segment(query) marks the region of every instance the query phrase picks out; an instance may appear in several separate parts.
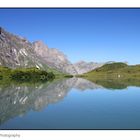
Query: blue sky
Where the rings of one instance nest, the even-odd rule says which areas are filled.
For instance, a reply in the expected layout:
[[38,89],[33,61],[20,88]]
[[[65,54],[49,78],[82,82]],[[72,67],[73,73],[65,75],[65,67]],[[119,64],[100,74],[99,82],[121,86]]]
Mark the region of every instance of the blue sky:
[[90,61],[100,62],[113,61],[126,61],[130,64],[136,64],[140,63],[140,9],[0,9],[0,25],[10,32],[25,37],[32,42],[37,40],[41,40],[47,44],[51,48],[56,48],[64,52],[71,61],[74,62],[81,60]]

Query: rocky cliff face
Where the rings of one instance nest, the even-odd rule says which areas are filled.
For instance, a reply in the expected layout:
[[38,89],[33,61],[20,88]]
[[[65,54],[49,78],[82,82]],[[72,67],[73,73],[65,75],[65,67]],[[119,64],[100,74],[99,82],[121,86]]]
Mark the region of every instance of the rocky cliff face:
[[33,48],[32,50],[32,45],[29,41],[24,38],[14,35],[8,32],[1,28],[0,29],[0,65],[12,68],[23,67],[37,67],[43,69],[45,69],[45,65],[47,65],[35,54]]
[[42,41],[37,41],[33,43],[33,48],[37,55],[43,59],[49,67],[51,67],[58,70],[59,71],[64,72],[62,73],[67,73],[75,75],[77,74],[77,72],[75,68],[63,53],[58,50],[54,48],[48,48],[47,44],[46,46]]
[[47,44],[46,46],[42,41],[37,41],[33,43],[33,47],[37,55],[43,59],[46,63],[47,65],[60,71],[66,73],[68,73],[73,75],[86,73],[96,68],[100,67],[105,64],[103,63],[99,63],[89,62],[81,61],[74,64],[71,63],[63,53],[56,49],[52,48],[48,48]]
[[63,53],[56,49],[46,47],[48,46],[43,43],[44,42],[38,41],[37,41],[33,43],[30,42],[26,39],[19,36],[14,35],[6,31],[2,28],[0,28],[0,65],[12,68],[23,67],[36,67],[40,69],[45,69],[46,71],[48,67],[53,68],[61,72],[65,73],[74,74],[78,74],[73,66]]
[[41,41],[37,41],[32,43],[30,42],[26,39],[22,37],[15,35],[12,34],[6,31],[2,28],[0,26],[0,65],[12,68],[23,67],[36,67],[40,69],[48,70],[50,68],[56,69],[56,70],[64,73],[73,74],[71,75],[82,74],[88,72],[94,69],[103,65],[103,64],[94,63],[92,62],[88,63],[83,61],[73,64],[71,63],[63,53],[58,50],[54,48],[50,48]]

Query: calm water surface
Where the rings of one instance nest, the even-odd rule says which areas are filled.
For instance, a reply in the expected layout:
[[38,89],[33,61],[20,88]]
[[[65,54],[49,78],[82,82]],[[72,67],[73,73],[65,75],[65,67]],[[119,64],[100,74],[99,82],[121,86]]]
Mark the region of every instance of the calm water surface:
[[130,86],[128,87],[120,88],[115,85],[115,88],[110,86],[106,88],[102,85],[98,85],[84,79],[78,78],[73,78],[69,79],[57,80],[49,83],[30,85],[23,84],[19,85],[10,84],[10,86],[0,86],[0,129],[140,129],[140,87],[134,87]]

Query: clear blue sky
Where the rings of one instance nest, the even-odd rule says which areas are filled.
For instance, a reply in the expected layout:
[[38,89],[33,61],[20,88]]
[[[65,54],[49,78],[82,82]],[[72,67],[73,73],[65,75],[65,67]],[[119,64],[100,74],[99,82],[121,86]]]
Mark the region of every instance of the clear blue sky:
[[71,61],[74,62],[81,60],[90,61],[100,62],[111,61],[127,61],[131,64],[136,64],[140,63],[140,9],[0,9],[0,25],[10,32],[20,35],[27,38],[31,41],[41,40],[47,44],[51,48],[57,48],[66,54]]

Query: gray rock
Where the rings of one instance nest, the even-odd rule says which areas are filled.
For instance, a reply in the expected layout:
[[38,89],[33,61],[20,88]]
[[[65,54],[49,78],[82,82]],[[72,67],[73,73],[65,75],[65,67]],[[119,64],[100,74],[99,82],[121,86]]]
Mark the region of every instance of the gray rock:
[[55,69],[60,72],[74,75],[78,74],[82,74],[90,71],[96,68],[100,67],[105,64],[103,63],[98,63],[81,61],[74,64],[72,64],[64,54],[60,51],[54,48],[50,48],[41,41],[37,41],[32,43],[30,42],[25,38],[15,35],[12,34],[6,31],[2,28],[0,28],[0,65],[12,68],[22,67],[26,68],[27,67],[36,67],[40,69],[49,70],[49,68],[51,68]]
[[48,46],[44,44],[44,43],[40,41],[37,41],[33,43],[33,48],[37,55],[38,56],[42,58],[46,63],[49,67],[56,69],[59,71],[62,71],[60,72],[76,75],[77,73],[77,71],[76,71],[74,66],[72,64],[63,53],[58,50],[54,48],[48,48]]
[[105,63],[100,63],[90,62],[80,61],[76,63],[75,62],[74,66],[78,74],[81,74],[86,73],[99,67],[103,66]]
[[45,63],[37,56],[32,48],[32,43],[31,43],[27,40],[26,39],[12,34],[8,32],[1,28],[0,41],[0,65],[12,68],[23,67],[36,67],[42,69],[46,69]]
[[42,41],[37,41],[33,43],[33,47],[37,55],[43,59],[49,67],[57,69],[57,70],[62,72],[64,73],[68,73],[74,75],[78,74],[82,74],[90,71],[96,68],[100,67],[104,65],[104,63],[99,63],[89,62],[81,61],[74,64],[71,63],[63,53],[58,50],[54,48],[48,48],[47,44],[46,46]]

